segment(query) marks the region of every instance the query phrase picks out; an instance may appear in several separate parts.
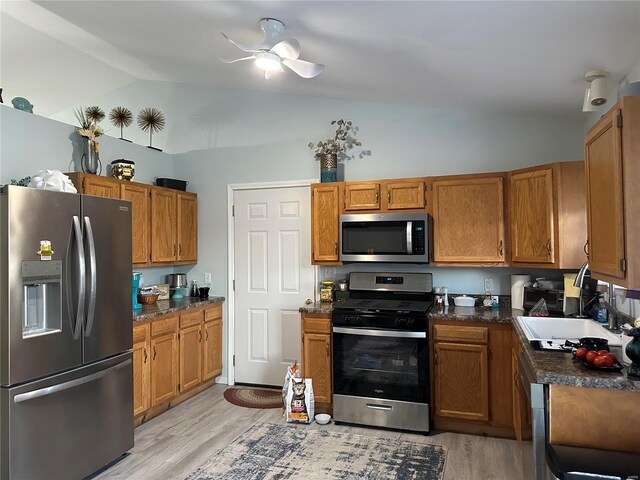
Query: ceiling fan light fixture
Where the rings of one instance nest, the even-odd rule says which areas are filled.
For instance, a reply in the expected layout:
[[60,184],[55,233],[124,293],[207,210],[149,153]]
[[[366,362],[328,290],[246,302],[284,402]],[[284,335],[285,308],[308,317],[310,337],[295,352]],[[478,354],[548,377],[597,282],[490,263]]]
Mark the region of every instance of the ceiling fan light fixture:
[[262,52],[257,54],[256,53],[255,65],[259,68],[265,71],[272,72],[282,71],[281,58],[277,55],[272,53],[266,52]]

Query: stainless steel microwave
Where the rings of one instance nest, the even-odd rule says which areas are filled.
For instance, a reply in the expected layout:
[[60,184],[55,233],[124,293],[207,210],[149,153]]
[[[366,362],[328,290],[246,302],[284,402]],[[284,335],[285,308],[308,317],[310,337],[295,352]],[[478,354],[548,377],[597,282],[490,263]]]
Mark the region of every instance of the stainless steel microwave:
[[350,214],[340,215],[339,249],[341,261],[352,262],[428,263],[428,252],[427,217],[426,213],[385,213],[381,214]]

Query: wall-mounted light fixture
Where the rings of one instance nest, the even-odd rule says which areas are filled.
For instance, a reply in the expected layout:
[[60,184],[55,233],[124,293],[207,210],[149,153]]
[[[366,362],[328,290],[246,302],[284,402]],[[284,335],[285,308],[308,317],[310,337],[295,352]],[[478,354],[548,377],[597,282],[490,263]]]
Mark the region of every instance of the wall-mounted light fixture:
[[596,110],[596,107],[603,105],[607,102],[607,82],[608,72],[597,70],[586,72],[585,76],[585,80],[590,83],[590,87],[585,92],[585,96],[583,102],[583,112],[591,112]]

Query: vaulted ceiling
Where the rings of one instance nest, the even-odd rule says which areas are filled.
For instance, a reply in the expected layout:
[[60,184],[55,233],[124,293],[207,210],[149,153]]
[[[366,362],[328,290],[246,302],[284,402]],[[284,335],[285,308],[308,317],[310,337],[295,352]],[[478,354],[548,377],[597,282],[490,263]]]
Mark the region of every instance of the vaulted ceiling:
[[[524,113],[579,114],[586,83],[582,75],[591,68],[606,69],[617,82],[640,60],[640,2],[546,2],[308,1],[2,1],[0,83],[4,89],[5,101],[19,94],[33,101],[41,114],[49,115],[77,104],[78,95],[106,93],[139,79],[156,80],[378,102],[467,109],[486,109]],[[326,64],[326,71],[314,79],[303,79],[288,71],[266,81],[251,61],[225,65],[217,57],[239,57],[243,53],[221,37],[220,31],[243,43],[255,46],[262,39],[258,21],[263,17],[276,17],[286,24],[286,35],[300,40],[303,59]]]

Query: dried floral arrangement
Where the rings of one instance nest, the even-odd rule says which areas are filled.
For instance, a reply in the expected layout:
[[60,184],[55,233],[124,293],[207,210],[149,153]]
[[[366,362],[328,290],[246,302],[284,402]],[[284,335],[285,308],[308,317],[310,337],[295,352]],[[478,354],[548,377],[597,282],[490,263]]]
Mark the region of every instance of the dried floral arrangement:
[[114,108],[110,111],[109,118],[111,122],[116,128],[120,128],[121,136],[120,134],[120,139],[123,139],[123,128],[127,127],[131,124],[133,120],[133,116],[132,112],[128,108],[119,106]]
[[349,120],[340,119],[331,121],[331,125],[337,125],[337,128],[334,137],[329,139],[317,142],[318,143],[310,142],[308,145],[309,148],[315,151],[316,156],[321,156],[329,154],[335,154],[343,153],[357,146],[361,146],[361,143],[354,138],[358,128],[353,126],[352,122]]
[[104,129],[97,124],[105,117],[104,111],[96,106],[85,108],[82,107],[74,109],[74,114],[80,126],[77,130],[80,135],[89,139],[92,140],[104,134]]

